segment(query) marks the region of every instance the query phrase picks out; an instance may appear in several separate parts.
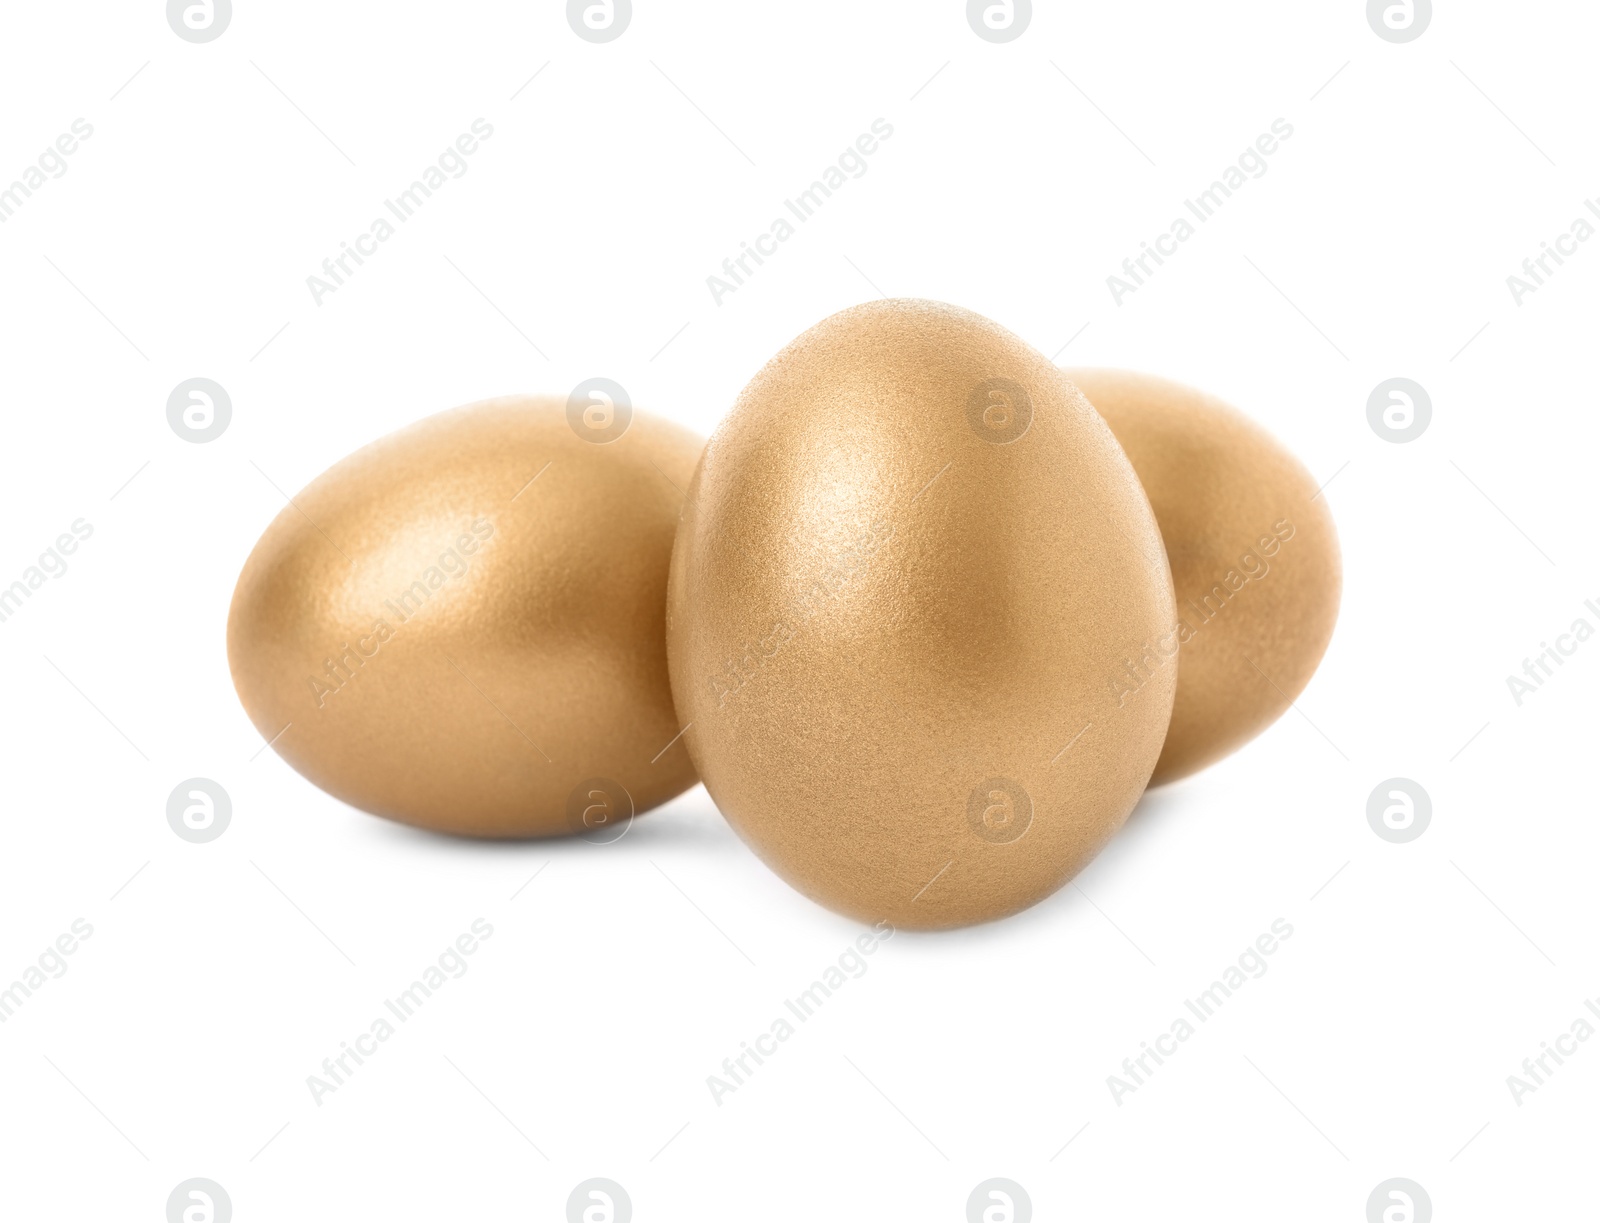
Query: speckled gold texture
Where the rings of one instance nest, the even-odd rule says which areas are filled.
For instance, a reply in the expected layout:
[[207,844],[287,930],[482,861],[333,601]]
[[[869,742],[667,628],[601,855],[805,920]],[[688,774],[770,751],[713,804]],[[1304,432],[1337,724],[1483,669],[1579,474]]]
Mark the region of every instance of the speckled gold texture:
[[1123,700],[1115,686],[1126,652],[1172,626],[1174,601],[1159,531],[1139,481],[1103,420],[1048,360],[991,321],[948,305],[903,299],[858,306],[827,319],[791,343],[753,379],[709,444],[691,485],[673,557],[668,604],[668,650],[673,689],[690,752],[719,808],[762,859],[805,894],[847,915],[912,928],[952,927],[1002,917],[1046,898],[1087,863],[1124,820],[1144,788],[1165,737],[1175,680],[1169,668]]
[[562,399],[508,396],[439,414],[367,446],[318,476],[270,525],[242,569],[228,622],[228,655],[237,691],[255,726],[285,760],[322,789],[366,811],[435,830],[484,837],[545,836],[592,828],[597,802],[610,820],[643,811],[692,786],[696,774],[681,743],[663,751],[678,733],[666,668],[663,618],[669,561],[680,505],[703,443],[688,431],[636,411],[622,436],[600,445],[577,436]]
[[1276,720],[1307,685],[1327,649],[1337,617],[1342,583],[1339,547],[1332,516],[1311,475],[1276,439],[1232,407],[1200,391],[1152,376],[1107,368],[1066,370],[1109,424],[1143,483],[1163,535],[1175,588],[1178,614],[1177,689],[1171,725],[1151,784],[1177,780],[1233,752]]

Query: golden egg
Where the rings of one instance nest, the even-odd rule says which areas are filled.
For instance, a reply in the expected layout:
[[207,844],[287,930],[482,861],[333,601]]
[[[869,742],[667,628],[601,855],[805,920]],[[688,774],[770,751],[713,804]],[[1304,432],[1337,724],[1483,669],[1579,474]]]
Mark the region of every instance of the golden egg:
[[1331,638],[1341,599],[1341,562],[1334,522],[1312,476],[1276,439],[1226,403],[1195,389],[1144,374],[1108,369],[1074,369],[1065,372],[1106,419],[1144,485],[1165,541],[1177,600],[1176,635],[1129,662],[1129,685],[1154,668],[1164,668],[1174,641],[1178,682],[1170,730],[1151,782],[1157,784],[1187,776],[1237,749],[1282,715],[1310,681]]
[[254,725],[288,763],[325,791],[369,812],[439,831],[491,838],[578,833],[602,840],[621,833],[627,819],[681,792],[696,780],[672,710],[664,644],[665,595],[671,548],[682,500],[703,442],[691,433],[602,396],[576,401],[537,397],[502,397],[433,416],[361,449],[316,478],[272,522],[246,562],[235,592],[228,625],[228,653],[237,692]]
[[1126,649],[1172,624],[1172,589],[1158,529],[1138,480],[1104,422],[1049,361],[993,322],[950,305],[904,300],[866,304],[830,317],[785,347],[750,383],[708,445],[689,491],[673,557],[668,603],[668,649],[672,686],[692,758],[716,803],[757,854],[803,893],[847,915],[909,928],[944,928],[1004,917],[1049,896],[1095,855],[1137,802],[1162,746],[1175,682],[1169,670],[1120,705],[1113,688]]

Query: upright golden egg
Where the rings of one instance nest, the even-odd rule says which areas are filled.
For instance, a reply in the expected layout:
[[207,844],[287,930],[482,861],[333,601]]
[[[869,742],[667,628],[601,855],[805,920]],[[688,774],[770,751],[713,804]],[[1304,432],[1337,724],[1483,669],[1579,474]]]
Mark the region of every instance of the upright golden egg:
[[671,702],[664,643],[665,594],[672,542],[682,500],[703,443],[694,434],[599,395],[592,400],[504,397],[436,415],[370,445],[333,466],[292,499],[261,537],[239,577],[228,624],[228,653],[236,689],[254,725],[288,763],[327,792],[369,812],[440,831],[490,838],[580,833],[600,839],[619,833],[627,819],[683,791],[696,780]]
[[[1306,687],[1328,646],[1338,613],[1341,587],[1340,553],[1332,516],[1311,475],[1276,439],[1231,406],[1200,391],[1153,376],[1119,370],[1073,369],[1066,373],[1106,419],[1144,485],[1165,541],[1178,604],[1174,643],[1178,685],[1169,734],[1151,781],[1155,785],[1189,775],[1237,749],[1274,722]],[[1165,660],[1160,647],[1131,667],[1130,682]]]
[[1043,900],[1079,870],[1120,826],[1144,788],[1165,736],[1174,683],[1170,670],[1121,702],[1114,687],[1125,653],[1171,626],[1174,603],[1159,532],[1136,476],[1100,416],[1048,360],[993,322],[946,304],[901,300],[866,304],[830,317],[785,347],[749,384],[708,445],[691,486],[674,552],[669,594],[668,648],[673,690],[691,754],[712,797],[740,834],[773,869],[814,900],[854,917],[912,928],[951,927],[1001,917]]

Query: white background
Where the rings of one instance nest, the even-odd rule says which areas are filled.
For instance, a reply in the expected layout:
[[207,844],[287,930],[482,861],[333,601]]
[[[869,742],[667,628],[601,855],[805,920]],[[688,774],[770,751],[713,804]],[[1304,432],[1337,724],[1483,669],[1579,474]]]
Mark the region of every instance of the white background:
[[[1359,3],[1041,3],[1020,39],[981,41],[953,0],[637,3],[630,28],[605,46],[579,40],[558,3],[239,3],[221,38],[192,46],[142,2],[7,5],[0,45],[0,184],[15,178],[80,117],[95,133],[0,229],[4,423],[0,584],[10,584],[80,516],[95,533],[0,630],[5,812],[0,844],[0,984],[14,979],[80,917],[95,933],[0,1029],[0,1198],[12,1218],[161,1220],[172,1187],[200,1175],[225,1186],[238,1219],[560,1219],[579,1180],[614,1178],[645,1220],[963,1219],[971,1188],[993,1175],[1021,1183],[1038,1218],[1363,1220],[1373,1186],[1400,1175],[1426,1187],[1437,1220],[1572,1219],[1591,1211],[1600,1041],[1591,1041],[1518,1105],[1505,1081],[1600,996],[1594,904],[1596,641],[1518,708],[1505,680],[1596,601],[1594,325],[1600,242],[1592,242],[1518,306],[1505,280],[1600,195],[1593,126],[1594,5],[1449,2],[1414,43],[1380,40]],[[1209,388],[1272,429],[1327,487],[1345,553],[1345,603],[1330,653],[1297,709],[1230,760],[1152,796],[1077,883],[1020,917],[959,933],[896,936],[739,1091],[715,1104],[705,1083],[860,933],[788,889],[742,846],[698,787],[611,845],[447,841],[370,818],[318,792],[263,746],[233,694],[224,652],[225,611],[241,564],[284,498],[355,447],[429,413],[488,396],[616,378],[639,405],[709,433],[747,379],[785,342],[829,313],[879,294],[947,299],[992,317],[1064,364],[1125,364]],[[305,1082],[477,917],[496,928],[470,966],[320,1107]],[[316,306],[305,280],[480,116],[494,137],[345,287]],[[895,134],[748,284],[716,306],[704,281],[880,116]],[[1279,117],[1295,135],[1139,292],[1115,305],[1105,280]],[[1139,1090],[1115,1103],[1105,1081],[1280,916],[1293,938]],[[213,777],[233,796],[233,824],[215,843],[189,845],[167,827],[166,795],[191,776]],[[1419,441],[1391,445],[1367,426],[1367,394],[1394,375],[1427,387],[1435,415]],[[167,426],[167,393],[196,375],[227,387],[235,414],[219,440],[196,446]],[[1367,826],[1367,795],[1395,775],[1427,788],[1434,821],[1418,841],[1390,845]]]

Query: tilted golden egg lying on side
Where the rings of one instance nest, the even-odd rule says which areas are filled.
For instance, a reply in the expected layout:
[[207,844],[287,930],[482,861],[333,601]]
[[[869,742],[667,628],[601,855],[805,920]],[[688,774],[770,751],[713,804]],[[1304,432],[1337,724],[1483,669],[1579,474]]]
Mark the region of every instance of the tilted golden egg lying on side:
[[721,811],[767,863],[808,896],[849,915],[911,928],[952,927],[1001,917],[1043,900],[1085,865],[1122,823],[1144,789],[1166,733],[1175,679],[1169,668],[1120,705],[1115,686],[1126,652],[1170,629],[1175,611],[1161,536],[1137,478],[1105,423],[1048,360],[988,319],[938,302],[883,301],[840,312],[797,338],[755,377],[709,443],[690,490],[673,557],[667,621],[672,686],[692,756]]
[[1108,369],[1072,369],[1065,372],[1107,421],[1137,472],[1156,514],[1170,562],[1179,615],[1174,630],[1129,661],[1126,691],[1135,690],[1150,672],[1177,669],[1178,681],[1171,726],[1151,784],[1177,780],[1231,753],[1276,720],[1307,685],[1325,652],[1338,614],[1341,586],[1340,554],[1333,519],[1310,474],[1276,439],[1227,404],[1203,392],[1153,376]]
[[703,442],[688,431],[637,412],[610,417],[604,430],[557,398],[506,397],[438,414],[367,446],[318,476],[270,525],[242,569],[228,623],[228,654],[237,691],[256,728],[293,767],[329,793],[375,814],[441,831],[491,838],[603,832],[694,784],[694,769],[677,736],[663,645],[665,596],[671,548],[682,500]]

